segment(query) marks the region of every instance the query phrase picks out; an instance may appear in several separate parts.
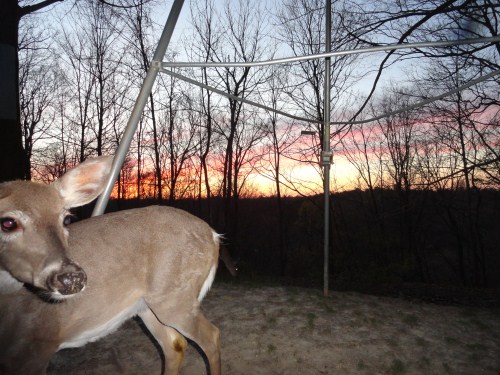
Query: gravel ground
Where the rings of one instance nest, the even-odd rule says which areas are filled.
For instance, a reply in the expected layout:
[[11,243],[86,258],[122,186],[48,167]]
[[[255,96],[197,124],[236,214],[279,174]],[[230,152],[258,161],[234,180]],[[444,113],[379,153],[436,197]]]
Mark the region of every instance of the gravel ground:
[[[500,308],[445,306],[386,297],[380,297],[350,292],[332,292],[327,299],[318,290],[292,287],[247,287],[217,282],[203,303],[205,314],[221,330],[223,375],[244,375],[375,374],[465,374],[470,375],[489,374],[500,375]],[[136,321],[129,321],[116,332],[101,340],[78,349],[63,350],[54,357],[48,371],[48,375],[65,374],[79,375],[88,374],[161,374],[161,358],[155,346]],[[206,374],[204,361],[196,349],[190,345],[181,371],[181,375],[195,375]]]

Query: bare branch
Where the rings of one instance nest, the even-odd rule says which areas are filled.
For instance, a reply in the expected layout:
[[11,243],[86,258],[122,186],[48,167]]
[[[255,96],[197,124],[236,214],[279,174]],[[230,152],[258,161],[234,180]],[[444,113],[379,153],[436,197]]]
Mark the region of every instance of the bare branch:
[[135,0],[132,5],[126,5],[118,4],[104,0],[97,0],[100,2],[106,5],[116,8],[124,9],[128,9],[137,7],[142,6],[150,2],[150,0],[139,1],[135,2]]
[[28,14],[30,14],[58,2],[62,2],[65,0],[46,0],[39,3],[22,7],[20,7],[19,12],[19,18],[20,18]]

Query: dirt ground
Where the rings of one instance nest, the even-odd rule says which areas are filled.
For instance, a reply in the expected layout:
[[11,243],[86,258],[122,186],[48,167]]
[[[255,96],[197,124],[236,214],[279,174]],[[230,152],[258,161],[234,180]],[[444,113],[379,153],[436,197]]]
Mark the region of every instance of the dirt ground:
[[[500,375],[500,309],[457,306],[445,306],[385,297],[379,297],[350,292],[333,292],[325,299],[319,290],[290,287],[267,287],[251,288],[220,283],[216,283],[203,303],[206,316],[221,329],[223,375],[264,375],[285,374],[289,375],[330,374],[489,374]],[[82,348],[60,351],[52,360],[48,374],[96,375],[123,374],[161,374],[161,360],[157,350],[135,321],[130,321],[112,335]],[[190,345],[181,374],[194,375],[206,374],[204,362],[197,350]]]

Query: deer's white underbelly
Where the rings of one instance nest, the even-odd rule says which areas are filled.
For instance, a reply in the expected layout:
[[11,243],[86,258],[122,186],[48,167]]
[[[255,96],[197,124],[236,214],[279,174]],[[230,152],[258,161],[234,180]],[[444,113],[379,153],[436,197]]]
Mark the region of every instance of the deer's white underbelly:
[[144,301],[141,298],[136,304],[121,312],[104,324],[89,330],[83,332],[60,345],[58,350],[69,348],[75,348],[83,346],[89,342],[93,342],[115,331],[127,320],[148,308]]

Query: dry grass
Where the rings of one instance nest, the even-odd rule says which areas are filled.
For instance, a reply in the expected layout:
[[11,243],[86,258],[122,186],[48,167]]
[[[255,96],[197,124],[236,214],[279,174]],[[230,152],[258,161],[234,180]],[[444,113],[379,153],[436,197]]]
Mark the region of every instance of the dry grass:
[[[345,292],[332,292],[330,297],[325,298],[316,290],[296,288],[274,287],[247,288],[218,283],[207,297],[203,304],[206,315],[221,329],[223,371],[225,375],[322,374],[486,374],[500,375],[500,313],[499,309],[445,306]],[[90,344],[83,348],[64,351],[56,355],[51,364],[49,374],[160,374],[160,358],[154,346],[133,321],[124,325],[119,331],[96,343]],[[190,346],[181,375],[197,375],[206,373],[202,359],[196,350]]]

